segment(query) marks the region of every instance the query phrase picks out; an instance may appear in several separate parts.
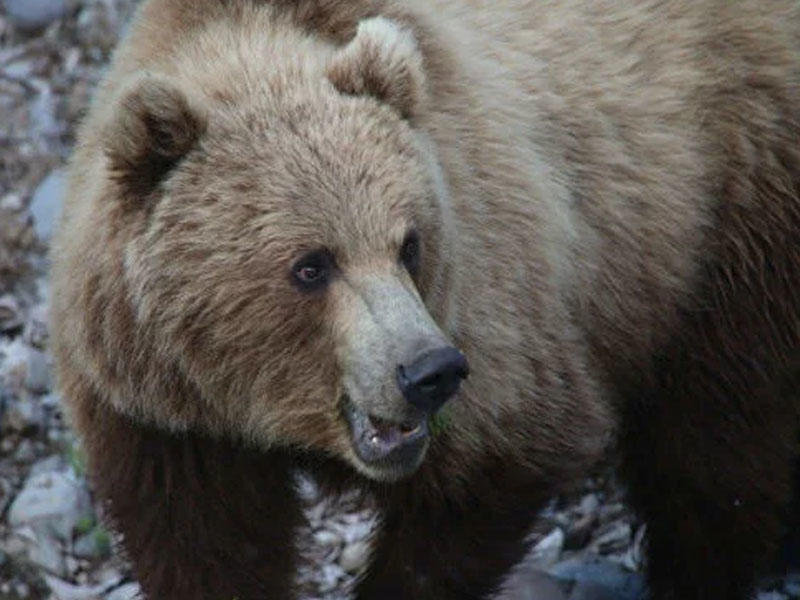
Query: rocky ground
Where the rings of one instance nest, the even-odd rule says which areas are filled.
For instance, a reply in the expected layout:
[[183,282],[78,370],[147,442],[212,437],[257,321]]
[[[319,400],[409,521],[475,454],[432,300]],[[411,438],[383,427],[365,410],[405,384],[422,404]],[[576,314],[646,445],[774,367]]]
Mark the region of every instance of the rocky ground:
[[[0,0],[0,600],[20,598],[74,600],[123,600],[137,598],[138,588],[123,558],[115,550],[118,541],[104,526],[87,484],[80,452],[64,421],[59,397],[54,393],[47,349],[47,247],[64,189],[63,167],[72,145],[76,125],[131,10],[131,0]],[[529,558],[510,579],[503,600],[639,600],[642,596],[641,560],[644,529],[625,507],[613,481],[597,476],[572,498],[556,499],[530,530],[534,546]],[[313,482],[300,474],[297,484],[307,505],[309,525],[301,541],[307,559],[298,575],[306,598],[344,598],[365,561],[374,517],[371,510],[350,497],[334,500],[320,497]],[[800,599],[800,577],[769,584],[758,600]]]

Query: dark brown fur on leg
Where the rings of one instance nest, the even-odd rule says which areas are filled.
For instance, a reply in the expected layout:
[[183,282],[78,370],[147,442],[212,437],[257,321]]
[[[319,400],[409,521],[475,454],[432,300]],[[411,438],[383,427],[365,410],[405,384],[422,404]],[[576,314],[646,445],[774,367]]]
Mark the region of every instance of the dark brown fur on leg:
[[94,405],[91,425],[82,429],[90,434],[85,441],[90,451],[93,482],[97,495],[108,503],[108,513],[116,527],[125,535],[125,546],[136,569],[135,574],[148,598],[155,600],[280,600],[294,597],[291,591],[295,565],[294,531],[301,522],[302,515],[295,497],[288,458],[279,454],[252,451],[221,441],[192,434],[179,435],[146,428],[101,406],[99,402]]
[[[795,426],[780,397],[773,397],[764,389],[754,389],[748,378],[755,375],[744,364],[737,380],[718,381],[713,365],[678,363],[673,371],[658,380],[664,387],[627,416],[625,427],[626,468],[634,504],[640,510],[648,525],[648,573],[653,597],[658,600],[744,600],[750,597],[754,584],[776,554],[791,493]],[[754,408],[746,414],[731,414],[731,403],[746,403]]]
[[[789,140],[775,140],[774,148],[759,146],[732,133],[727,137],[735,170],[725,175],[712,249],[705,292],[685,315],[681,333],[656,357],[652,379],[631,385],[621,441],[632,500],[648,522],[649,548],[649,579],[656,600],[743,600],[749,597],[757,580],[777,553],[792,492],[798,428],[796,392],[788,382],[795,380],[800,342],[800,252],[795,234],[800,228],[797,198],[800,193],[800,158]],[[793,120],[786,119],[785,135],[796,138],[799,130]],[[770,139],[766,133],[752,133],[750,140]],[[757,169],[747,163],[754,157],[762,157]]]
[[527,546],[525,539],[532,517],[542,501],[542,487],[531,485],[530,479],[510,465],[498,463],[476,474],[468,481],[430,482],[430,487],[418,479],[381,492],[379,506],[383,507],[382,528],[369,572],[357,588],[357,600],[464,600],[486,598],[497,589],[507,571],[524,556]]

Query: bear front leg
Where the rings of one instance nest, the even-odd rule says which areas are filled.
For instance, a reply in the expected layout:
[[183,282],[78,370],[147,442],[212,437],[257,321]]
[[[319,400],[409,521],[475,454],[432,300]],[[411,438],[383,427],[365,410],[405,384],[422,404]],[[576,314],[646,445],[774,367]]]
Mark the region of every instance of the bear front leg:
[[[380,531],[377,538],[370,568],[357,588],[356,599],[361,600],[465,600],[487,598],[498,589],[509,569],[523,558],[528,547],[526,539],[535,510],[546,500],[540,487],[531,485],[530,477],[516,472],[513,465],[498,464],[492,468],[477,470],[470,477],[445,468],[436,481],[425,481],[429,474],[420,473],[409,481],[379,492],[379,506],[383,507]],[[435,456],[425,460],[435,462]]]
[[784,393],[765,379],[763,371],[744,359],[734,368],[698,358],[703,353],[696,351],[692,361],[673,356],[648,393],[630,407],[624,419],[621,442],[626,476],[632,502],[647,522],[647,555],[648,577],[653,600],[745,600],[751,598],[759,576],[769,567],[785,529],[786,510],[791,497],[793,465],[796,449],[796,424],[793,410]]
[[283,600],[295,597],[292,591],[296,559],[294,534],[303,517],[295,496],[290,457],[277,452],[264,453],[240,447],[230,442],[191,434],[173,434],[142,426],[94,402],[90,415],[83,414],[82,427],[94,489],[106,505],[112,524],[124,535],[124,544],[146,598],[154,600]]

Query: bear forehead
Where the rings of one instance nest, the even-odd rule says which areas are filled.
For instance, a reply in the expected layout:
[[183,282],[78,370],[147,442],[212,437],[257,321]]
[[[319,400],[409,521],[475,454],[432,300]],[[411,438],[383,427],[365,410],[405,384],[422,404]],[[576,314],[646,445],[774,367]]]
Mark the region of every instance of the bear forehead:
[[[428,195],[429,182],[412,133],[407,125],[368,101],[356,98],[341,98],[338,102],[318,103],[309,100],[289,106],[269,109],[249,108],[221,118],[217,127],[213,116],[207,135],[201,146],[201,160],[206,164],[208,176],[218,183],[210,189],[219,192],[252,192],[279,203],[271,208],[302,209],[303,204],[295,201],[315,198],[343,212],[361,202],[377,203],[389,212]],[[208,188],[209,181],[200,176],[195,183],[202,188]]]
[[[249,107],[212,115],[206,135],[194,157],[187,160],[170,181],[168,198],[154,212],[156,228],[166,227],[172,236],[185,234],[198,242],[217,244],[219,240],[247,238],[249,245],[267,237],[271,246],[300,247],[328,246],[348,256],[395,246],[427,212],[432,190],[409,128],[366,100],[346,97],[318,108],[311,99],[282,109]],[[198,230],[210,233],[196,238]]]

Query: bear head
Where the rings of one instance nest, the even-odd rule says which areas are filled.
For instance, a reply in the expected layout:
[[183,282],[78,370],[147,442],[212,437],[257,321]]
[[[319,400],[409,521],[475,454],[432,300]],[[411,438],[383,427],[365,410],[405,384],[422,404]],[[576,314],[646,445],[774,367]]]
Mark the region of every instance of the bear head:
[[[467,375],[467,362],[425,306],[431,296],[443,294],[437,283],[445,266],[448,219],[441,176],[428,140],[416,125],[428,102],[423,57],[412,33],[391,20],[379,17],[361,21],[353,40],[338,48],[299,35],[250,36],[239,33],[236,39],[220,25],[212,26],[169,74],[139,72],[120,90],[106,130],[105,157],[124,236],[124,279],[139,331],[153,340],[153,355],[175,368],[208,408],[196,423],[161,423],[172,428],[190,427],[229,432],[263,446],[282,446],[321,451],[343,459],[371,478],[390,481],[412,473],[423,460],[429,441],[428,421]],[[196,64],[198,56],[216,56],[215,77]]]

